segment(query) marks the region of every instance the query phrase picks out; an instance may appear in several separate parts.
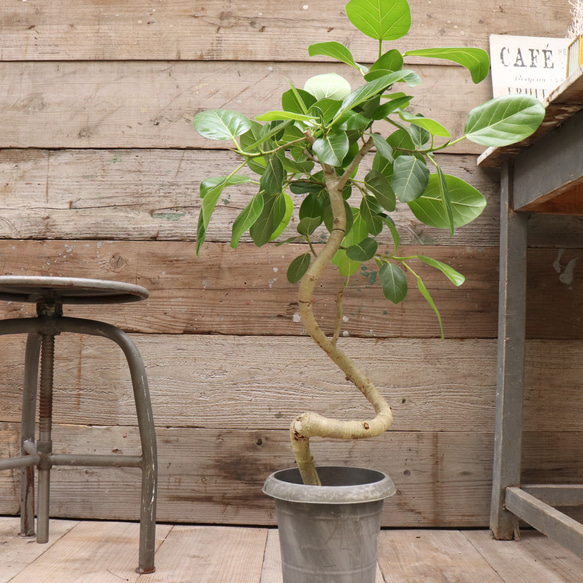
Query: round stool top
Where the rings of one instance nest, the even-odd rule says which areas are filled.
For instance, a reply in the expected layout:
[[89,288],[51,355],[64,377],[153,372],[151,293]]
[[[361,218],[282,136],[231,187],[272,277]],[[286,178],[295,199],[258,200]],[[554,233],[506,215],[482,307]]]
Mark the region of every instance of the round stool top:
[[61,304],[104,304],[133,302],[148,298],[149,294],[148,290],[140,286],[121,282],[92,279],[60,277],[25,276],[0,276],[0,300],[36,303]]

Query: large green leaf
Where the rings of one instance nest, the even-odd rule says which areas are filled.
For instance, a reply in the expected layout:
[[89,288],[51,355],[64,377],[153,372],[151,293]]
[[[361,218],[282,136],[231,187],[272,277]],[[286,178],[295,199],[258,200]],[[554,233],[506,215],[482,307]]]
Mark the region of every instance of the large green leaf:
[[256,194],[251,201],[239,215],[234,222],[232,228],[232,235],[230,244],[232,248],[237,248],[241,237],[255,222],[261,214],[263,207],[263,196],[259,194]]
[[399,115],[401,119],[426,130],[431,134],[435,136],[446,137],[450,137],[450,133],[445,127],[435,120],[429,118],[417,116],[406,111],[400,111]]
[[341,107],[337,115],[337,119],[346,112],[355,108],[378,94],[382,93],[388,86],[403,79],[407,75],[407,71],[403,70],[390,73],[367,83],[359,88],[344,99]]
[[378,244],[376,240],[372,238],[367,238],[355,245],[350,246],[346,250],[347,257],[355,261],[363,262],[372,259],[375,255],[378,248]]
[[193,124],[196,130],[201,136],[209,139],[218,140],[234,139],[238,136],[243,134],[249,130],[252,124],[250,120],[244,115],[234,111],[225,109],[219,109],[200,112],[193,118]]
[[531,135],[539,126],[545,117],[545,110],[539,100],[529,96],[514,95],[499,97],[489,101],[473,109],[467,117],[465,128],[465,134],[468,139],[478,144],[490,147],[498,147],[508,145],[522,140]]
[[393,49],[388,51],[382,55],[377,60],[370,68],[371,71],[381,69],[385,70],[396,71],[402,69],[403,65],[403,56],[397,49]]
[[411,15],[408,0],[350,0],[346,6],[346,14],[354,26],[364,34],[374,39],[386,41],[399,39],[407,34],[411,25]]
[[298,282],[304,276],[308,269],[311,261],[311,257],[310,253],[305,253],[295,258],[290,264],[287,271],[287,278],[290,283],[294,284]]
[[[480,192],[464,181],[456,177],[443,174],[450,199],[454,227],[457,228],[470,222],[479,216],[486,206],[486,200]],[[444,229],[450,229],[450,222],[447,215],[447,211],[443,203],[442,194],[438,175],[434,174],[430,176],[427,188],[421,197],[409,203],[410,209],[419,220],[427,225]]]
[[283,183],[286,176],[282,161],[280,159],[275,153],[266,158],[266,168],[260,180],[260,186],[266,195],[276,195],[282,192],[283,188]]
[[296,113],[285,111],[270,111],[255,117],[259,121],[289,120],[299,121],[306,123],[313,122],[314,116]]
[[413,201],[421,196],[424,192],[428,183],[430,172],[425,163],[414,156],[404,155],[396,158],[393,166],[394,168],[391,184],[395,193],[401,202],[408,202]]
[[379,274],[380,281],[385,297],[394,304],[398,304],[406,298],[408,289],[407,281],[404,271],[398,266],[387,262],[383,262]]
[[441,271],[454,285],[459,286],[463,284],[466,278],[460,273],[450,266],[444,263],[429,257],[421,255],[418,255],[417,258],[423,261],[429,265]]
[[292,217],[294,208],[293,201],[290,196],[286,193],[282,193],[285,207],[285,212],[278,225],[273,232],[270,239],[272,241],[281,235],[285,229],[288,225]]
[[395,194],[391,185],[385,176],[377,170],[373,169],[365,176],[365,183],[367,190],[373,194],[380,205],[386,210],[390,212],[394,211],[396,207],[396,199]]
[[349,82],[341,76],[335,73],[327,73],[314,76],[307,80],[304,86],[304,90],[312,95],[318,100],[328,98],[338,100],[342,100],[351,93],[352,90]]
[[369,233],[375,236],[379,235],[383,227],[383,221],[380,215],[382,211],[375,197],[366,195],[362,197],[360,208],[360,215],[365,223]]
[[200,185],[200,194],[202,201],[201,211],[199,216],[197,230],[197,253],[198,253],[205,239],[207,228],[217,203],[225,187],[232,185],[244,184],[250,182],[251,178],[241,175],[231,175],[227,176],[214,177],[204,180]]
[[340,166],[349,149],[349,139],[344,131],[332,131],[323,137],[316,139],[312,147],[313,152],[318,158],[320,162],[334,166]]
[[444,59],[455,62],[463,66],[469,70],[474,83],[478,83],[485,79],[489,72],[490,64],[490,60],[487,52],[482,49],[474,48],[430,48],[417,50],[407,51],[404,56],[417,56]]
[[394,161],[393,155],[393,151],[391,147],[386,140],[380,134],[374,133],[371,135],[372,138],[378,153],[384,158],[391,163]]
[[307,114],[310,107],[316,100],[316,98],[308,92],[301,89],[296,89],[292,84],[292,88],[282,94],[282,109],[288,112],[302,114]]
[[271,240],[276,236],[287,213],[286,197],[285,193],[281,193],[275,196],[264,196],[264,204],[260,215],[250,229],[250,235],[257,246],[262,246]]
[[367,67],[356,63],[351,52],[347,47],[340,43],[335,41],[327,42],[313,44],[308,47],[308,52],[309,56],[315,56],[319,55],[324,56],[328,56],[345,63],[355,68],[364,73],[368,71]]

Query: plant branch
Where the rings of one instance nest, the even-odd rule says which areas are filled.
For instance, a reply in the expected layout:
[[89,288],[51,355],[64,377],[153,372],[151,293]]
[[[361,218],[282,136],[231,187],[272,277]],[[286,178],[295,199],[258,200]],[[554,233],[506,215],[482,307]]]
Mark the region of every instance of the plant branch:
[[312,338],[343,372],[348,380],[356,386],[372,405],[376,414],[374,419],[345,421],[325,417],[313,412],[307,412],[295,418],[290,429],[292,446],[304,484],[319,485],[320,482],[309,447],[309,437],[316,436],[343,439],[358,439],[376,436],[386,431],[392,422],[392,410],[373,383],[368,379],[351,359],[337,346],[336,337],[328,338],[317,323],[313,311],[313,295],[316,284],[325,269],[341,246],[346,230],[346,216],[342,192],[344,186],[374,143],[371,137],[361,148],[353,161],[341,176],[337,176],[334,167],[321,163],[331,204],[333,216],[333,227],[327,242],[302,279],[298,294],[300,315],[306,329]]

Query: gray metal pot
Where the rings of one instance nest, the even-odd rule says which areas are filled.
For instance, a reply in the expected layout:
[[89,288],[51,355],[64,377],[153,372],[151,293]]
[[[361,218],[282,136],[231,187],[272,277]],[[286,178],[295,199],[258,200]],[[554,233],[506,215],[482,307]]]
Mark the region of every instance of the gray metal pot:
[[294,468],[275,472],[267,478],[262,491],[276,500],[284,583],[375,583],[377,552],[382,509],[384,499],[394,494],[396,489],[388,475],[374,470],[344,467],[322,467],[317,469],[323,486],[307,486],[303,484],[298,470]]

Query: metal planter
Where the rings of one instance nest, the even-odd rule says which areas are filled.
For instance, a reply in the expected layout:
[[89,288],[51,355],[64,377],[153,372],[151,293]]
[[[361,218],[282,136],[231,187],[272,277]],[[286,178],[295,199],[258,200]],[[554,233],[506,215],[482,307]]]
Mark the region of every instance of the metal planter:
[[376,574],[378,536],[384,499],[396,493],[395,487],[389,476],[381,472],[367,469],[343,467],[322,467],[317,469],[323,486],[307,486],[303,484],[298,470],[294,468],[276,472],[268,477],[262,491],[276,500],[284,583],[374,583]]

